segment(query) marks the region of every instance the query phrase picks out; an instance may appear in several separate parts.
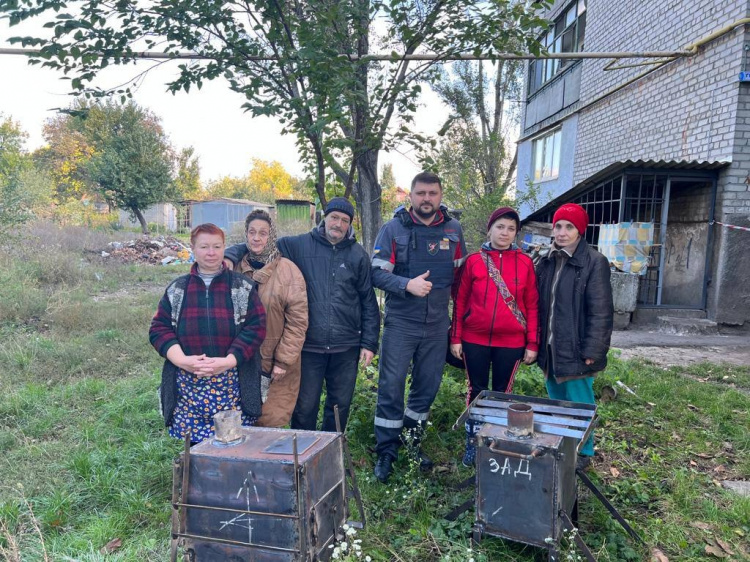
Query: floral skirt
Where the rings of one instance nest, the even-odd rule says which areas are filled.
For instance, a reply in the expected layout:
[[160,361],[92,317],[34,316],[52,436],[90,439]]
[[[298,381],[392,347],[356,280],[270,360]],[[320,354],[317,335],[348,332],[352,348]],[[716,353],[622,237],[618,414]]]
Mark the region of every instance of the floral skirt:
[[[186,433],[190,429],[191,441],[194,445],[214,435],[215,431],[213,417],[216,413],[225,410],[241,410],[239,379],[237,368],[233,368],[220,374],[207,377],[199,377],[182,369],[177,369],[177,402],[174,410],[171,425],[167,428],[170,436],[180,439],[184,439]],[[251,426],[255,424],[256,419],[242,413],[242,426]]]

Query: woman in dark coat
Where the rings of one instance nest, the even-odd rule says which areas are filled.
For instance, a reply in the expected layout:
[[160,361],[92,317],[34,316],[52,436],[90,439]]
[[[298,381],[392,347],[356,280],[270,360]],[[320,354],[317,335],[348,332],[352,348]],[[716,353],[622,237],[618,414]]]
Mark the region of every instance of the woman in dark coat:
[[252,425],[261,413],[260,371],[258,357],[258,350],[265,336],[265,312],[254,284],[243,275],[227,270],[223,263],[224,232],[213,224],[202,224],[191,231],[191,245],[196,262],[188,275],[182,276],[169,285],[152,320],[149,335],[151,344],[165,358],[160,395],[163,416],[170,435],[182,439],[189,433],[192,444],[198,443],[214,434],[213,415],[224,410],[241,410],[243,425]]
[[[613,303],[608,259],[590,247],[584,237],[589,220],[586,211],[579,205],[569,203],[561,206],[553,215],[553,228],[554,242],[549,255],[542,259],[537,269],[539,292],[540,336],[539,365],[545,373],[546,385],[550,398],[591,404],[595,402],[593,390],[593,376],[605,369],[613,324]],[[586,468],[594,454],[593,433],[579,453],[579,467]]]

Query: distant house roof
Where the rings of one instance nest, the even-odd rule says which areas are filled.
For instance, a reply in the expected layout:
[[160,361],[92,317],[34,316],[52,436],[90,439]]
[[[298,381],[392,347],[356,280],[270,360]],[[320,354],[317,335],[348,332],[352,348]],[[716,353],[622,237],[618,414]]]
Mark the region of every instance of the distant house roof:
[[276,199],[275,202],[277,205],[292,204],[302,205],[303,204],[311,205],[314,204],[310,201],[306,200],[284,199]]

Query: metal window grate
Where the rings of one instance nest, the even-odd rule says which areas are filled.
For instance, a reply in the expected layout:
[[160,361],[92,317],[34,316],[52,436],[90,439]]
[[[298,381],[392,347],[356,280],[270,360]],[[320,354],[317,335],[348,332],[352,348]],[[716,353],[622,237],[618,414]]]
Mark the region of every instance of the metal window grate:
[[667,174],[658,174],[639,173],[625,175],[625,196],[623,202],[623,221],[654,222],[654,244],[651,249],[649,265],[645,276],[640,277],[637,304],[657,305],[658,301],[658,290],[660,274],[661,248],[660,242],[664,220],[663,213],[665,209],[664,203],[667,196]]
[[[600,184],[576,197],[572,202],[580,205],[586,210],[589,217],[589,224],[585,237],[588,243],[597,249],[600,228],[601,224],[613,224],[621,221],[621,207],[623,176],[617,176]],[[540,220],[551,223],[554,213],[554,209],[542,216]]]

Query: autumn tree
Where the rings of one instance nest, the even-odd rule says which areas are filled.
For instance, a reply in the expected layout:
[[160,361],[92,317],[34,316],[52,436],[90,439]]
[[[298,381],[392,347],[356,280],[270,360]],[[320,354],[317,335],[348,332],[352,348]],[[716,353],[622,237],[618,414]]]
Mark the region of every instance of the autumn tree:
[[176,200],[179,194],[173,177],[175,155],[157,116],[133,103],[121,105],[110,100],[100,103],[89,103],[78,99],[65,114],[52,121],[44,131],[50,145],[37,157],[40,161],[48,163],[58,184],[58,196],[79,196],[84,192],[97,194],[111,205],[128,211],[139,221],[144,235],[149,231],[142,211],[154,204]]
[[266,161],[261,159],[253,158],[251,168],[247,175],[238,178],[227,176],[211,182],[207,186],[207,193],[214,198],[223,197],[243,199],[272,204],[276,199],[306,199],[310,197],[305,188],[305,183],[294,177],[277,161]]
[[94,152],[94,148],[84,136],[83,132],[75,130],[69,127],[70,119],[69,115],[62,114],[47,121],[43,128],[43,136],[47,145],[36,150],[33,155],[35,162],[50,175],[55,187],[55,202],[62,205],[67,200],[72,198],[80,200],[83,196],[96,194],[96,186],[92,184],[86,168],[89,161]]
[[[239,177],[225,176],[215,180],[209,181],[206,186],[207,197],[211,199],[223,198],[242,199],[250,199],[252,190],[247,177]],[[268,198],[258,197],[254,199],[259,202],[270,203],[272,198],[271,194],[268,194]]]
[[291,175],[279,162],[275,161],[270,162],[255,158],[252,158],[252,166],[248,176],[248,181],[254,193],[273,193],[273,199],[286,199],[305,198],[306,194],[300,189],[300,180]]
[[35,208],[46,203],[50,197],[51,185],[48,177],[36,169],[30,156],[23,147],[28,135],[11,118],[0,114],[0,232],[4,233],[15,226],[22,223],[32,217]]
[[[244,107],[254,115],[275,116],[296,139],[300,152],[315,180],[320,203],[325,204],[326,170],[331,170],[345,186],[345,195],[354,194],[362,221],[363,244],[370,250],[380,223],[380,187],[377,180],[378,153],[402,142],[427,143],[409,129],[424,80],[430,80],[436,63],[456,53],[490,54],[505,50],[509,44],[526,46],[539,52],[534,34],[543,21],[534,15],[548,4],[547,0],[528,3],[515,0],[428,0],[412,1],[348,0],[336,1],[300,0],[292,2],[249,0],[241,2],[196,2],[165,0],[144,3],[129,1],[110,3],[91,0],[63,3],[40,0],[6,3],[5,11],[12,25],[34,17],[45,21],[53,37],[15,37],[10,41],[42,49],[36,61],[69,72],[74,89],[86,89],[105,65],[132,63],[139,48],[160,48],[167,57],[186,49],[197,57],[179,66],[179,75],[168,85],[173,91],[186,90],[220,76],[227,79],[232,89],[244,97]],[[391,54],[387,60],[375,60],[372,48]],[[413,61],[412,57],[421,53],[435,55],[433,60]]]
[[187,200],[202,200],[207,196],[207,192],[203,188],[200,177],[200,169],[199,158],[195,154],[195,149],[192,147],[182,148],[177,156],[176,161],[176,167],[175,188],[180,199]]

